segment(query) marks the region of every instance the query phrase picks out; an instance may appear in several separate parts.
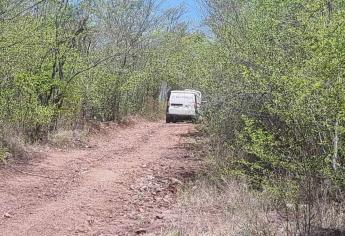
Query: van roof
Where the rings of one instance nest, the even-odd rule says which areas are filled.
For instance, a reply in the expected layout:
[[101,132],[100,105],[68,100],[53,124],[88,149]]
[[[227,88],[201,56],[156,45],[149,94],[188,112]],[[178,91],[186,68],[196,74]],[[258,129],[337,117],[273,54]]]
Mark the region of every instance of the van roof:
[[200,91],[191,89],[186,89],[183,91],[189,91],[193,92],[202,93]]
[[193,90],[187,89],[185,90],[172,90],[171,93],[191,93],[196,94],[194,93],[200,94],[202,93],[196,90]]
[[172,90],[171,93],[185,93],[189,91],[181,90]]
[[188,96],[193,97],[196,95],[194,93],[186,92],[172,92],[171,95],[178,96]]
[[176,102],[184,104],[187,103],[194,103],[196,98],[196,95],[192,93],[188,92],[178,92],[174,93],[171,93],[170,99],[170,103],[171,102],[175,103]]

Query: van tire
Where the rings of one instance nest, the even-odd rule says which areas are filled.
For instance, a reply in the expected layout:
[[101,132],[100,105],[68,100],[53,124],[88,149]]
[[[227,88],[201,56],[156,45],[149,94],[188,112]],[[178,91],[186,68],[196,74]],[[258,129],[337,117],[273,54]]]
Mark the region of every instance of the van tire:
[[175,123],[177,122],[177,117],[175,116],[172,117],[172,122]]
[[170,123],[171,122],[170,117],[169,115],[166,115],[166,123]]

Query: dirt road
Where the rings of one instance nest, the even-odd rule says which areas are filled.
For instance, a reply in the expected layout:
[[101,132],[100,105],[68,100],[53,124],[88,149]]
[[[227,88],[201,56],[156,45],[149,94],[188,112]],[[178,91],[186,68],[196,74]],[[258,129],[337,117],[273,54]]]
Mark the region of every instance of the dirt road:
[[188,134],[195,132],[193,124],[172,124],[168,125],[161,122],[146,122],[142,121],[125,128],[116,127],[109,128],[105,134],[97,134],[90,142],[91,148],[64,151],[51,148],[41,150],[40,157],[23,164],[9,165],[0,169],[0,235],[104,235],[134,235],[159,232],[174,217],[174,207],[176,190],[181,182],[193,175],[193,171],[197,168],[198,162],[190,156],[188,149]]

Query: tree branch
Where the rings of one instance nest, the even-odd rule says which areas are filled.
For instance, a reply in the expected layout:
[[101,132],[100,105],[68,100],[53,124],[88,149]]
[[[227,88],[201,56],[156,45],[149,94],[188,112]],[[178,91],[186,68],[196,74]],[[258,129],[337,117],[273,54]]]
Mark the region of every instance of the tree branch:
[[104,63],[113,58],[118,57],[124,54],[122,53],[116,53],[116,54],[109,56],[100,60],[96,62],[92,65],[84,69],[77,72],[68,79],[67,84],[69,84],[73,79],[79,75],[92,69],[95,68],[100,65]]

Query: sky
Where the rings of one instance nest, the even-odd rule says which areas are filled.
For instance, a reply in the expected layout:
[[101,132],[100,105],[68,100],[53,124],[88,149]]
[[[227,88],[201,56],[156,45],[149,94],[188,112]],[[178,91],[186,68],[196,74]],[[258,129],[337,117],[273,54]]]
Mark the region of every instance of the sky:
[[179,6],[177,5],[182,4],[184,5],[186,9],[186,13],[183,19],[184,20],[189,21],[192,25],[193,28],[201,25],[203,16],[201,7],[200,0],[165,0],[162,5],[163,6],[161,7],[166,9],[172,7]]

